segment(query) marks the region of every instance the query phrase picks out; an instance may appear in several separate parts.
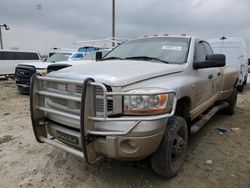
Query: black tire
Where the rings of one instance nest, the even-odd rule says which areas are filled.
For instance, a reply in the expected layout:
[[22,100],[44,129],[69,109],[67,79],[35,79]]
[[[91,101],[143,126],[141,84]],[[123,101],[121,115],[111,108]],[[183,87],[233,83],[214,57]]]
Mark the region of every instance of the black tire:
[[243,84],[245,87],[247,84],[247,75]]
[[239,92],[243,92],[244,90],[244,84],[237,86],[237,91]]
[[188,130],[186,122],[184,118],[178,116],[174,116],[170,118],[169,118],[165,133],[162,139],[161,143],[159,147],[155,153],[151,155],[151,164],[154,171],[160,175],[169,178],[175,176],[181,170],[184,160],[186,150],[187,146],[188,136]]
[[223,114],[229,115],[233,115],[235,112],[236,105],[237,103],[237,99],[238,93],[236,88],[235,88],[232,93],[230,97],[225,101],[229,103],[229,106],[221,111]]

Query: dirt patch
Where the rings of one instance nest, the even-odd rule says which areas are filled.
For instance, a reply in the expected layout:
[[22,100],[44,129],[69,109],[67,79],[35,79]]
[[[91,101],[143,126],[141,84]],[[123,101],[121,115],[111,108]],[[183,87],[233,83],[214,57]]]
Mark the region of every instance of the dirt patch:
[[[126,187],[160,187],[177,188],[181,187],[190,188],[250,188],[250,84],[249,82],[244,92],[239,95],[235,116],[229,116],[217,115],[198,133],[190,138],[185,162],[182,170],[175,178],[169,179],[162,178],[153,172],[147,160],[135,162],[125,162],[110,160],[107,159],[93,166],[89,166],[83,161],[69,154],[45,144],[40,144],[36,142],[32,129],[29,110],[29,96],[25,95],[21,95],[16,92],[14,81],[9,80],[7,81],[0,81],[0,137],[4,139],[4,135],[9,135],[8,140],[13,136],[15,139],[0,145],[0,175],[1,179],[0,184],[0,188],[17,187],[71,187],[106,188],[115,187],[119,188]],[[222,133],[216,128],[225,128],[229,131]],[[10,113],[7,115],[2,115],[6,113]]]
[[4,135],[6,136],[0,137],[0,144],[8,142],[14,139],[13,136],[9,135]]

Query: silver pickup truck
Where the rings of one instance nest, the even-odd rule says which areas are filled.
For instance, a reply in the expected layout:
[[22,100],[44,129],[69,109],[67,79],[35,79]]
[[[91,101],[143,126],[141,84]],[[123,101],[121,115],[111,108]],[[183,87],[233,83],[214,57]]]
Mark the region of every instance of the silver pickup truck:
[[31,117],[35,136],[38,142],[52,145],[82,158],[89,164],[93,164],[104,157],[121,160],[138,160],[150,157],[153,170],[160,175],[167,177],[175,176],[182,167],[189,134],[195,133],[202,128],[207,121],[218,111],[232,115],[236,106],[237,92],[235,88],[237,81],[237,71],[229,66],[225,67],[225,55],[214,54],[210,46],[206,41],[190,36],[159,36],[155,37],[141,38],[125,42],[114,49],[97,63],[84,64],[71,67],[49,73],[47,77],[43,77],[37,74],[33,76],[30,102],[31,108]]

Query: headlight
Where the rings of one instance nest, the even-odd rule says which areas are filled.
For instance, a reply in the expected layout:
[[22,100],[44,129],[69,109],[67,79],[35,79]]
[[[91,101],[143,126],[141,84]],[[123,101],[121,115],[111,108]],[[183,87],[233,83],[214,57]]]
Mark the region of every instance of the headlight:
[[[173,106],[174,94],[174,93],[163,93],[160,89],[156,88],[147,88],[145,89],[140,89],[129,91],[130,95],[124,96],[124,115],[154,115],[166,113],[171,112]],[[157,93],[162,93],[164,94],[150,94],[150,92]],[[139,93],[145,93],[145,95],[139,95]],[[130,94],[133,93],[132,95]]]
[[47,69],[38,69],[35,71],[43,76],[46,76],[47,74]]

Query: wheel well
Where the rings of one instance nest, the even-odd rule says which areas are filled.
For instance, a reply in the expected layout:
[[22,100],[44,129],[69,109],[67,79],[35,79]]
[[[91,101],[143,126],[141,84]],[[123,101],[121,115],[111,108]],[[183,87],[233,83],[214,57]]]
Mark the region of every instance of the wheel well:
[[190,115],[191,103],[191,99],[188,97],[183,97],[181,98],[177,101],[176,109],[175,114],[176,115],[182,117],[187,121],[187,123],[191,121]]

